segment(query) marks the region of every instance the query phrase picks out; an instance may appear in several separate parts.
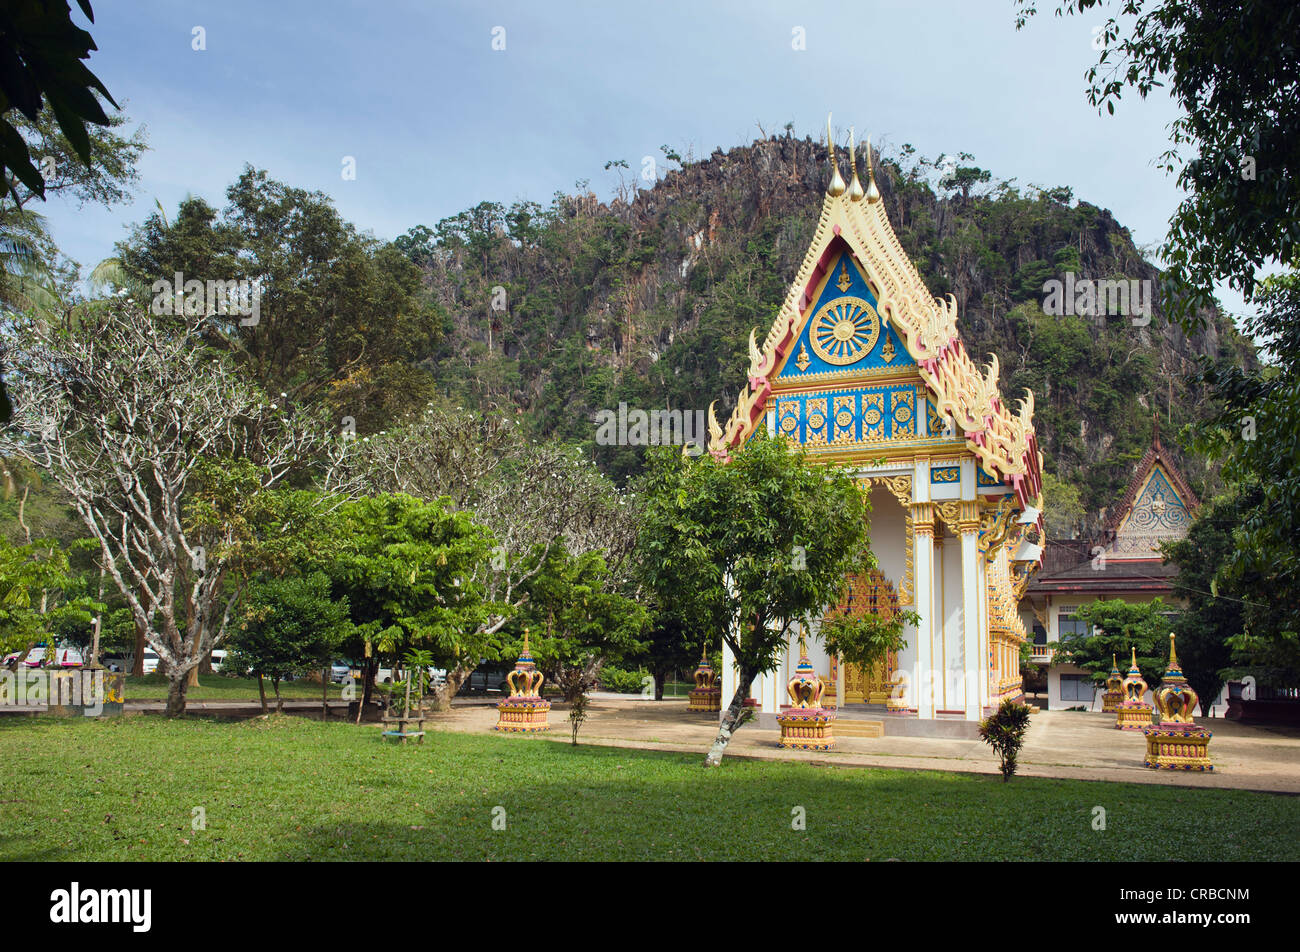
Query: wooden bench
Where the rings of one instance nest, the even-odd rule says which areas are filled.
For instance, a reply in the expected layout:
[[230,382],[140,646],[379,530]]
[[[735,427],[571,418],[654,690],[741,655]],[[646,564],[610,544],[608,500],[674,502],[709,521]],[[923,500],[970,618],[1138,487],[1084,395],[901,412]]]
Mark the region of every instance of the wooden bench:
[[[405,743],[410,738],[415,737],[418,743],[422,744],[425,733],[423,716],[413,716],[411,717],[383,717],[383,724],[397,724],[397,730],[387,729],[382,732],[383,736],[396,739],[400,743]],[[417,729],[411,730],[410,725],[415,725]]]

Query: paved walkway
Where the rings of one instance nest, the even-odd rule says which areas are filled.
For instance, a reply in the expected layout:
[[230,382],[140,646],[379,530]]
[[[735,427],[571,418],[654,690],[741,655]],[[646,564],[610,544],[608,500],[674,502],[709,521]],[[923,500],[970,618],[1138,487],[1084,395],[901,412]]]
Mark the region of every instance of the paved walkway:
[[[1300,730],[1292,728],[1262,728],[1219,719],[1197,721],[1214,733],[1210,751],[1216,769],[1208,774],[1144,768],[1145,738],[1139,734],[1114,730],[1114,716],[1088,712],[1042,711],[1031,718],[1017,773],[1021,776],[1245,789],[1300,794]],[[728,747],[727,756],[810,762],[826,765],[921,769],[998,774],[997,757],[979,740],[907,737],[864,738],[839,736],[834,751],[816,754],[778,749],[776,730],[760,730],[751,724],[742,728]],[[716,732],[716,715],[688,714],[685,700],[656,701],[618,695],[592,694],[580,743],[705,754]],[[431,718],[425,728],[466,732],[488,732],[496,722],[496,708],[488,701],[457,701],[451,712]],[[567,707],[556,703],[551,710],[549,739],[569,742]]]

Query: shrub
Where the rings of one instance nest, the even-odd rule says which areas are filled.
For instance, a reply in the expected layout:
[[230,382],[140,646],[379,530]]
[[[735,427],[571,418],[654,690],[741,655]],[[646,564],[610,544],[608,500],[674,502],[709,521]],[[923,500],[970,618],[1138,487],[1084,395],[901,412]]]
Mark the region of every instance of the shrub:
[[1029,722],[1030,710],[1026,705],[1007,699],[1002,702],[996,712],[981,722],[979,726],[980,737],[993,748],[1000,758],[1000,767],[1005,783],[1016,771],[1018,753],[1023,743],[1024,734]]
[[641,693],[645,678],[650,677],[649,673],[643,670],[633,671],[627,671],[611,666],[606,666],[601,670],[600,677],[601,689],[609,692],[633,694]]

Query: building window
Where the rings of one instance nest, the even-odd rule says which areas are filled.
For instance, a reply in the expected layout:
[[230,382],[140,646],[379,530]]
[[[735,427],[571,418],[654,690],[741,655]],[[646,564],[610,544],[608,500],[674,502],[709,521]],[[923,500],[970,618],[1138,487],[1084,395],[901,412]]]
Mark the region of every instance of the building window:
[[1068,614],[1062,613],[1058,618],[1058,636],[1062,638],[1070,634],[1088,634],[1088,628],[1085,622],[1079,619],[1073,614]]
[[1047,634],[1045,629],[1042,625],[1036,624],[1033,627],[1033,645],[1047,645]]
[[1092,702],[1094,698],[1094,686],[1091,677],[1086,675],[1073,675],[1061,674],[1060,679],[1061,701],[1080,702]]

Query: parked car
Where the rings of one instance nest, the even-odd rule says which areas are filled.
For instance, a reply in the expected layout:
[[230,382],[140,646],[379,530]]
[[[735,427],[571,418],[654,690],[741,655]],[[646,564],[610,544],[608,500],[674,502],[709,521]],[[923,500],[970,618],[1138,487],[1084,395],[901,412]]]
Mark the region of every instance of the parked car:
[[352,669],[350,665],[340,661],[335,661],[330,668],[330,680],[334,683],[343,684],[352,678]]
[[214,649],[211,653],[211,657],[210,662],[212,671],[216,673],[220,673],[222,669],[222,665],[227,655],[227,651],[223,649]]
[[[80,650],[72,646],[63,646],[55,648],[53,654],[53,660],[47,664],[46,658],[47,646],[41,645],[32,648],[23,663],[25,667],[34,668],[47,667],[81,667],[85,663]],[[4,664],[8,665],[20,657],[23,652],[14,652],[4,657]]]
[[145,647],[143,654],[143,672],[145,675],[156,673],[159,663],[159,657],[153,649]]
[[[447,671],[443,669],[429,667],[426,672],[426,682],[428,686],[433,687],[439,686],[445,682]],[[391,683],[393,679],[393,673],[391,667],[382,667],[378,669],[376,683]]]

